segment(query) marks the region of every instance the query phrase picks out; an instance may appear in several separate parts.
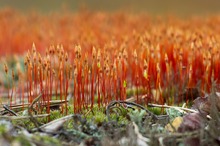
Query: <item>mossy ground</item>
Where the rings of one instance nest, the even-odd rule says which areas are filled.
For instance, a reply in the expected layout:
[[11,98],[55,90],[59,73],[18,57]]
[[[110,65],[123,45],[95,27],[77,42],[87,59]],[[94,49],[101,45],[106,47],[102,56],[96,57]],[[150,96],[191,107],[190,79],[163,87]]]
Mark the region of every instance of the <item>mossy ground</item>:
[[[107,124],[112,122],[116,124],[115,127],[116,129],[118,124],[119,125],[129,125],[130,122],[133,121],[137,122],[138,125],[141,125],[142,117],[146,114],[144,111],[140,111],[137,109],[133,109],[129,108],[127,109],[123,107],[112,108],[110,112],[111,112],[110,117],[110,122],[106,115],[106,108],[102,107],[99,108],[96,104],[92,110],[84,109],[81,114],[77,114],[85,120],[87,124],[86,123],[83,127],[89,131],[84,131],[86,135],[82,135],[80,134],[83,134],[81,132],[77,132],[77,130],[74,130],[75,126],[78,125],[78,131],[81,124],[80,119],[77,123],[73,124],[74,123],[74,119],[72,119],[64,123],[62,130],[63,129],[68,132],[71,133],[76,136],[76,137],[80,135],[81,135],[81,139],[82,140],[86,138],[90,138],[95,137],[101,139],[99,138],[105,137],[103,132],[99,131],[93,133],[93,136],[88,136],[90,130],[91,132],[91,126],[94,126],[95,129],[100,126],[106,125],[108,128]],[[7,139],[9,143],[16,143],[16,142],[22,145],[31,145],[32,143],[36,143],[40,142],[41,144],[48,145],[62,145],[62,136],[57,136],[59,137],[58,139],[51,135],[45,134],[44,134],[37,132],[33,133],[31,137],[26,137],[23,132],[19,132],[14,136],[9,136],[11,133],[11,131],[7,129],[4,125],[0,125],[0,133],[3,135],[7,135]],[[12,123],[12,127],[17,130],[15,131],[22,131],[20,128],[24,129],[30,132],[35,128],[36,128],[34,123],[29,119],[23,119],[21,120],[15,120],[11,121]],[[49,117],[50,121],[61,118],[62,117],[66,115],[63,112],[62,114],[60,109],[55,109],[50,112],[50,116]],[[44,117],[46,118],[37,118],[36,120],[42,125],[48,123],[48,117]],[[73,114],[73,107],[74,106],[70,105],[68,107],[68,111],[67,115]],[[23,112],[18,112],[19,116],[20,116],[25,113]],[[90,128],[85,128],[86,125],[90,125]],[[137,114],[140,112],[142,114]]]

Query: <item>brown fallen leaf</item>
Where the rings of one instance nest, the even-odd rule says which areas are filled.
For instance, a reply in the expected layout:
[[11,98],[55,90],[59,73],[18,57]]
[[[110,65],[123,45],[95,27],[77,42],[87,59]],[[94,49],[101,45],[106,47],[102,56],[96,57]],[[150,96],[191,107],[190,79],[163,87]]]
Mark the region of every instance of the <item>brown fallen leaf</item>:
[[183,121],[178,129],[179,132],[183,132],[192,131],[196,130],[202,127],[203,121],[200,113],[190,113],[184,116],[183,117]]
[[[183,117],[183,121],[179,128],[178,127],[178,132],[183,132],[181,133],[187,132],[191,132],[199,129],[203,127],[204,123],[204,121],[201,115],[201,113],[191,113],[189,114],[188,114]],[[199,137],[193,137],[189,136],[191,137],[186,137],[183,143],[184,145],[191,146],[200,145],[201,142]]]
[[[201,114],[208,115],[210,114],[211,107],[216,105],[218,112],[219,110],[220,112],[220,93],[218,92],[216,92],[212,98],[214,98],[214,102],[212,103],[211,99],[211,95],[208,95],[204,97],[198,97],[193,101],[193,105],[192,108],[199,111]],[[214,104],[215,104],[215,105],[211,105]]]
[[209,99],[207,98],[209,97],[200,97],[196,98],[193,102],[193,104],[192,108],[199,111],[201,114],[208,115],[210,112],[210,108],[211,104]]

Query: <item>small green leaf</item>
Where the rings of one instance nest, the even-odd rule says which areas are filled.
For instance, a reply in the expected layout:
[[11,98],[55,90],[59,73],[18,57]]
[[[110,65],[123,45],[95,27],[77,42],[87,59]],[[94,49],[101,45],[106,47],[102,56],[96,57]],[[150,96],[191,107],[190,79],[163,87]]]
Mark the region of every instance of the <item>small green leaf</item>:
[[102,67],[101,66],[100,62],[98,62],[97,65],[98,68]]
[[127,83],[126,80],[124,80],[123,85],[124,89],[125,88],[127,87]]
[[146,69],[143,74],[145,79],[149,80],[148,79],[148,75]]

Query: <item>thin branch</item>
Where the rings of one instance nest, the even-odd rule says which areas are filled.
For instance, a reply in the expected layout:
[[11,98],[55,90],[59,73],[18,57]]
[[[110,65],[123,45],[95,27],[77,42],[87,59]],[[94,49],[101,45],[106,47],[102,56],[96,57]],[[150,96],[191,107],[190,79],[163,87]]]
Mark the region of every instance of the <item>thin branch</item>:
[[40,124],[37,120],[38,119],[34,118],[34,116],[32,114],[32,110],[35,111],[33,107],[34,104],[37,103],[37,102],[40,98],[42,96],[42,92],[39,96],[38,94],[38,97],[35,98],[28,108],[28,115],[30,116],[30,120],[34,123],[35,127],[37,127],[38,128]]
[[126,106],[129,105],[135,106],[143,110],[144,110],[151,116],[155,119],[158,120],[159,119],[157,115],[154,114],[143,106],[139,104],[133,102],[123,101],[112,101],[106,108],[106,114],[109,121],[110,121],[110,110],[114,105],[118,104],[122,106],[121,104],[126,104]]
[[[0,116],[0,119],[3,118],[11,120],[19,120],[32,118],[29,116]],[[51,114],[44,114],[40,115],[33,115],[34,118],[43,118],[48,116]]]
[[[155,104],[148,103],[149,108],[150,107],[154,107],[167,108],[173,108],[179,110],[180,112],[187,113],[185,111],[193,113],[199,113],[199,111],[187,108],[174,106],[163,105]],[[211,119],[211,117],[209,115],[205,116],[209,119]]]
[[15,116],[17,116],[17,115],[14,111],[10,109],[8,105],[3,105],[3,108],[7,111]]

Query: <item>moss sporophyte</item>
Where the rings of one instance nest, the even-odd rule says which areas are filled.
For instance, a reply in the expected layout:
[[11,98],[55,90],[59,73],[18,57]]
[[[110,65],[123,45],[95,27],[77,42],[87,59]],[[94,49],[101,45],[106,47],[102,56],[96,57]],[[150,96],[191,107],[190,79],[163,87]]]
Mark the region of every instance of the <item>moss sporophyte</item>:
[[[207,31],[209,23],[200,18],[195,22],[190,20],[184,21],[178,18],[174,21],[155,24],[155,21],[143,22],[141,17],[135,16],[124,17],[124,21],[128,24],[126,27],[120,27],[120,19],[115,19],[104,13],[103,16],[87,14],[95,19],[90,20],[84,25],[80,25],[74,24],[76,28],[74,33],[69,25],[65,24],[62,35],[58,35],[52,26],[50,36],[46,33],[42,33],[32,25],[28,25],[25,16],[20,22],[26,27],[33,31],[33,37],[37,34],[42,34],[42,42],[35,38],[36,42],[32,44],[32,47],[27,53],[23,60],[24,72],[20,71],[19,82],[14,82],[16,76],[18,71],[9,68],[7,64],[3,66],[8,84],[8,100],[11,107],[17,104],[22,104],[23,108],[27,104],[31,104],[36,97],[40,94],[42,95],[38,102],[37,111],[41,113],[45,108],[48,115],[51,111],[51,102],[54,97],[65,104],[61,107],[61,113],[68,114],[68,102],[73,105],[73,112],[79,113],[84,109],[92,109],[96,103],[100,109],[115,99],[124,101],[129,97],[128,92],[136,97],[136,102],[146,104],[149,102],[162,104],[166,103],[171,105],[177,102],[178,104],[184,100],[189,101],[193,97],[193,93],[188,94],[183,98],[179,97],[184,90],[193,91],[194,87],[198,89],[202,95],[211,91],[211,81],[214,80],[219,84],[220,56],[218,35],[214,33],[219,31],[217,27]],[[40,17],[35,22],[40,25],[46,24],[58,27],[56,21],[65,22],[58,16],[50,22]],[[72,25],[73,22],[72,16],[76,22],[82,22],[80,13],[75,15],[67,15],[65,19]],[[54,36],[64,44],[45,45],[46,39]],[[197,23],[203,25],[202,29],[194,30]],[[68,46],[70,39],[77,45]],[[146,99],[141,99],[141,94],[148,94]],[[142,24],[137,27],[133,25],[134,19],[137,24]],[[110,26],[105,23],[108,20],[113,24]],[[186,24],[188,27],[186,34],[185,30]],[[66,33],[71,35],[71,37],[66,37]],[[16,98],[19,94],[23,98]],[[106,30],[107,34],[100,30]],[[68,95],[72,95],[69,101]],[[79,33],[81,37],[75,36]],[[24,48],[15,46],[15,48]],[[29,43],[27,47],[31,47]],[[187,25],[192,22],[190,26]]]

